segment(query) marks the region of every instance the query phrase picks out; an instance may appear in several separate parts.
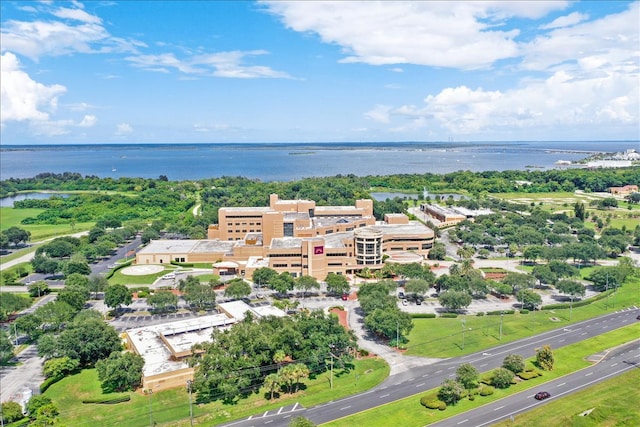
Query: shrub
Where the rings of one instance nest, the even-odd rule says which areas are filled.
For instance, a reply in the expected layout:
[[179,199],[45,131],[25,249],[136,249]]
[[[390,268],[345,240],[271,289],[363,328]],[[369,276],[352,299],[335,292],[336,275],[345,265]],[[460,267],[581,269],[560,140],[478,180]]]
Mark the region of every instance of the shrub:
[[116,397],[118,398],[103,399],[105,398],[99,399],[101,398],[95,399],[88,399],[82,400],[83,405],[84,404],[115,404],[130,401],[131,399],[130,395],[125,395],[127,396]]
[[444,403],[437,398],[437,395],[431,394],[429,395],[423,396],[420,400],[421,405],[428,409],[439,409],[441,403]]
[[514,378],[515,374],[511,371],[507,369],[503,368],[496,368],[494,372],[492,380],[492,384],[497,388],[502,388],[500,389],[508,388],[511,384],[511,383]]
[[444,313],[439,316],[442,318],[457,318],[458,316],[458,314],[454,313]]
[[482,396],[488,396],[493,394],[494,392],[494,388],[490,386],[484,386],[480,388],[479,394]]
[[437,408],[441,411],[443,411],[447,408],[447,404],[445,402],[441,401],[439,403],[439,407]]
[[473,401],[475,400],[475,396],[472,394],[473,395],[469,395],[468,399],[469,401]]
[[434,313],[412,313],[411,316],[411,318],[436,318],[436,314]]
[[523,380],[528,380],[534,378],[535,378],[541,375],[538,371],[534,370],[533,371],[529,371],[521,372],[517,374],[519,378],[520,378]]
[[65,377],[63,376],[57,376],[59,377],[55,377],[47,378],[40,386],[40,392],[43,393],[53,384],[60,381]]
[[516,374],[523,371],[525,368],[525,363],[524,359],[521,355],[513,354],[509,354],[504,358],[503,362],[502,367],[511,371]]
[[513,310],[497,310],[495,311],[490,311],[485,314],[490,315],[494,315],[509,314],[513,314],[516,312]]
[[486,315],[485,314],[484,312],[483,312],[479,312],[475,315],[479,317]]
[[529,310],[527,309],[521,309],[520,312],[520,314],[529,314]]

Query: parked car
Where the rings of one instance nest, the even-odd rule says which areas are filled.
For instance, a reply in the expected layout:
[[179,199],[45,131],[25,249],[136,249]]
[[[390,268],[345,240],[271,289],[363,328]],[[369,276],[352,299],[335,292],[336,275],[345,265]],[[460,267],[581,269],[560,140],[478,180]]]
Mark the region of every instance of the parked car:
[[546,399],[550,397],[550,393],[546,392],[547,391],[543,391],[535,394],[535,396],[534,396],[536,400],[542,400]]
[[347,301],[348,299],[349,294],[345,293],[343,293],[341,297],[341,298],[343,301]]
[[417,300],[416,298],[416,305],[420,305],[422,304],[422,300],[418,298]]
[[409,305],[408,304],[408,300],[407,299],[403,299],[402,301],[402,305],[405,306]]
[[404,299],[405,297],[405,296],[404,292],[399,292],[398,294],[398,298],[400,299]]
[[640,315],[639,315],[635,318],[638,320],[640,320]]

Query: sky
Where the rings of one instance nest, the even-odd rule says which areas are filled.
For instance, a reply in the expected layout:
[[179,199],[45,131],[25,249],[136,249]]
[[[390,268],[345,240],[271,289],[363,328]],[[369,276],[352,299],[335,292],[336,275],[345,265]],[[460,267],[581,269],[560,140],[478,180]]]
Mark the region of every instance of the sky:
[[300,142],[640,140],[640,1],[330,1],[65,1],[0,1],[1,97],[1,144],[205,143],[226,142]]

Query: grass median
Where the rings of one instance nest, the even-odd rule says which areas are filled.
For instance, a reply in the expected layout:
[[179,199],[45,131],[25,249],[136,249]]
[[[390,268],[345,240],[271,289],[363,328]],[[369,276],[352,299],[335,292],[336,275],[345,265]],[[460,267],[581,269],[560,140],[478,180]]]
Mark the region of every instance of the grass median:
[[[591,365],[584,358],[590,355],[635,340],[640,334],[640,323],[637,323],[585,340],[575,344],[554,350],[555,365],[553,371],[543,372],[542,376],[527,381],[523,381],[504,390],[496,389],[493,395],[485,397],[478,397],[473,401],[466,399],[461,400],[457,405],[448,407],[443,411],[426,409],[420,405],[420,397],[427,394],[436,393],[438,389],[429,390],[401,400],[328,423],[322,425],[328,427],[347,427],[365,425],[369,427],[386,427],[400,424],[404,427],[414,427],[422,426],[448,418],[518,392],[537,387],[547,382],[571,373]],[[533,367],[533,357],[527,360],[527,367]]]

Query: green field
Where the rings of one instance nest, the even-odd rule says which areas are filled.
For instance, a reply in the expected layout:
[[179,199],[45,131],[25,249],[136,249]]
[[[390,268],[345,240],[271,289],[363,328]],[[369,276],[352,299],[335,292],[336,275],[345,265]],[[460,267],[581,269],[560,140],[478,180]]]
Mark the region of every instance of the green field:
[[96,224],[94,222],[78,223],[72,228],[70,224],[31,224],[25,225],[21,224],[22,220],[29,217],[35,217],[40,213],[45,211],[42,209],[18,209],[3,207],[0,210],[0,231],[4,230],[13,226],[16,226],[28,231],[31,233],[31,242],[36,242],[53,237],[71,234],[82,231],[88,230]]
[[[636,340],[640,333],[640,322],[630,325],[575,344],[554,350],[554,357],[556,362],[552,371],[544,372],[542,376],[526,381],[521,382],[504,390],[496,389],[493,395],[485,397],[478,396],[476,400],[472,401],[464,399],[454,406],[448,408],[444,411],[426,409],[419,404],[420,397],[430,394],[437,393],[437,389],[429,390],[401,400],[328,423],[322,425],[329,427],[350,427],[354,426],[385,427],[396,425],[401,425],[405,427],[419,427],[451,417],[477,407],[500,399],[508,395],[539,386],[547,382],[588,366],[585,357],[630,341]],[[546,413],[538,419],[538,425],[548,425],[539,421],[546,418]],[[533,367],[533,357],[527,360],[527,367]]]
[[[514,421],[509,420],[494,424],[494,427],[540,427],[540,420],[544,420],[544,427],[588,427],[611,426],[640,426],[640,412],[637,407],[640,397],[637,386],[640,382],[640,370],[634,369],[625,374],[595,385],[587,389],[550,402],[543,406],[514,417]],[[587,415],[580,415],[590,409],[594,410]]]
[[[509,342],[546,331],[564,326],[640,303],[640,278],[631,278],[619,290],[611,296],[582,307],[576,307],[572,309],[542,310],[525,314],[517,313],[502,316],[502,339],[500,339],[500,316],[483,316],[467,315],[452,319],[443,318],[423,319],[413,319],[414,327],[408,337],[407,355],[439,358],[459,356],[479,351],[503,343]],[[465,321],[464,344],[463,348],[462,319]]]
[[[189,426],[189,410],[188,395],[185,388],[178,388],[155,392],[151,396],[130,392],[131,401],[114,405],[82,404],[82,399],[120,397],[123,393],[102,394],[95,369],[89,369],[67,378],[53,385],[44,393],[53,400],[60,412],[60,425],[74,426],[109,427],[120,425],[130,427],[150,425],[150,416],[160,426]],[[355,369],[349,372],[338,370],[334,371],[334,389],[330,388],[329,372],[322,373],[314,379],[305,381],[306,388],[293,395],[283,394],[280,398],[270,402],[263,391],[232,405],[224,405],[219,402],[192,405],[197,426],[211,426],[232,420],[297,402],[306,407],[364,391],[378,384],[388,376],[390,367],[381,359],[369,358],[355,361]]]

